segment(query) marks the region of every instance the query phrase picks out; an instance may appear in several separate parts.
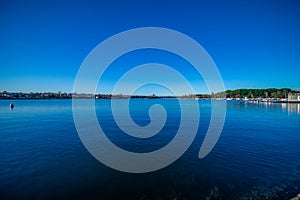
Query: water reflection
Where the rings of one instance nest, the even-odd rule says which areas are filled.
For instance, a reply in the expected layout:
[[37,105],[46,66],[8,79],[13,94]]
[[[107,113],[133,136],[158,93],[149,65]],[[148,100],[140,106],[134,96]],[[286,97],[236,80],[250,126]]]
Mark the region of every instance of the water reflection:
[[[241,104],[240,106],[249,107],[247,108],[254,107],[258,107],[262,109],[268,110],[272,110],[272,111],[276,110],[280,111],[280,109],[285,112],[288,112],[288,114],[295,114],[300,115],[300,103],[281,103],[263,102],[258,102],[260,103],[254,102],[246,102],[245,104]],[[238,107],[240,105],[235,105],[235,107]]]
[[300,114],[300,104],[299,103],[295,103],[295,104],[290,103],[289,105],[288,103],[288,113],[295,113]]
[[287,108],[287,104],[285,103],[280,104],[282,105],[282,109],[284,112]]

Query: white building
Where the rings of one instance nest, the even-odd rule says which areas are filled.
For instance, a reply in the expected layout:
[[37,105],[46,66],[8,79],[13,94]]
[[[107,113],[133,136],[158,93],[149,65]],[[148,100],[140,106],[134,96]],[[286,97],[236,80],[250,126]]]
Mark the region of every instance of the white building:
[[299,101],[300,103],[300,93],[289,93],[288,96],[288,101],[294,101],[292,102]]

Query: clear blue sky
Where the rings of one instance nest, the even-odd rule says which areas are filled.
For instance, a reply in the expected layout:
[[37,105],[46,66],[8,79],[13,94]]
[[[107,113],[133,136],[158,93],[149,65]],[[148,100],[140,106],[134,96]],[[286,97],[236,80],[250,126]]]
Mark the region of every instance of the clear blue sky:
[[[46,1],[23,1],[1,0],[0,8],[0,91],[54,91],[52,92],[62,91],[71,92],[76,74],[83,60],[92,49],[102,41],[113,35],[125,30],[140,27],[150,26],[170,28],[188,35],[200,43],[207,51],[216,63],[223,78],[226,89],[247,88],[283,87],[300,88],[300,1],[278,1],[213,1],[193,1],[189,0],[175,1],[170,0],[132,1]],[[154,51],[147,52],[136,52],[123,60],[122,66],[130,67],[131,64],[159,61],[175,66],[189,77],[192,82],[201,81],[198,76],[193,74],[193,70],[187,70],[185,63],[165,53]],[[107,92],[120,72],[120,68],[111,71],[105,79],[107,88],[101,88],[99,92]],[[200,87],[195,91],[200,93],[205,91]],[[139,59],[134,58],[135,53]]]

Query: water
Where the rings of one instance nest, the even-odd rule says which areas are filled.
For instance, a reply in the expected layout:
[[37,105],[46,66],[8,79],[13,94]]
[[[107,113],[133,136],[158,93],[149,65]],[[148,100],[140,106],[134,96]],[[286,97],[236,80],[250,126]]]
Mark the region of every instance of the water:
[[[10,101],[2,100],[0,106],[0,199],[36,199],[71,198],[126,199],[290,199],[300,192],[300,104],[261,104],[234,102],[227,102],[227,115],[225,125],[220,139],[210,154],[203,159],[198,159],[198,153],[209,124],[210,116],[210,101],[199,100],[201,115],[199,130],[193,144],[182,157],[172,164],[161,170],[144,174],[130,174],[114,170],[102,164],[89,154],[81,142],[75,128],[72,116],[72,100],[24,100],[14,101],[15,107],[12,111],[8,108]],[[162,147],[170,142],[176,133],[180,119],[180,112],[178,101],[174,99],[135,99],[131,101],[131,114],[136,123],[143,126],[149,124],[148,108],[153,104],[158,103],[165,106],[168,116],[165,126],[160,133],[148,139],[137,139],[124,134],[116,125],[111,115],[109,100],[96,100],[96,108],[99,122],[110,139],[117,145],[130,151],[141,152],[153,151]],[[185,100],[187,104],[194,100]]]

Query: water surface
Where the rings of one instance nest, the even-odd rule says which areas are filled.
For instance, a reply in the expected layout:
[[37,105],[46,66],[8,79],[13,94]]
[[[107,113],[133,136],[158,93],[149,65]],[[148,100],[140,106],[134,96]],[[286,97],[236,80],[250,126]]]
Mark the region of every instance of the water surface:
[[[201,118],[197,135],[192,145],[182,157],[169,166],[161,170],[144,174],[130,174],[114,170],[102,164],[89,154],[81,142],[75,128],[72,116],[72,100],[22,100],[14,101],[15,107],[12,111],[8,108],[10,101],[0,100],[0,199],[33,198],[90,198],[113,199],[289,199],[300,192],[300,104],[264,104],[244,103],[231,101],[227,103],[227,115],[225,125],[220,139],[210,154],[203,159],[198,159],[198,153],[209,124],[210,116],[210,101],[199,100]],[[150,121],[148,110],[151,105],[158,103],[165,106],[168,116],[165,126],[159,134],[147,139],[138,139],[125,134],[115,125],[110,109],[110,100],[96,100],[96,110],[99,122],[110,139],[121,148],[136,152],[149,152],[160,148],[169,143],[176,133],[180,120],[180,109],[177,99],[133,99],[130,103],[131,115],[136,123],[142,126],[147,125]],[[194,100],[185,100],[187,104]]]

